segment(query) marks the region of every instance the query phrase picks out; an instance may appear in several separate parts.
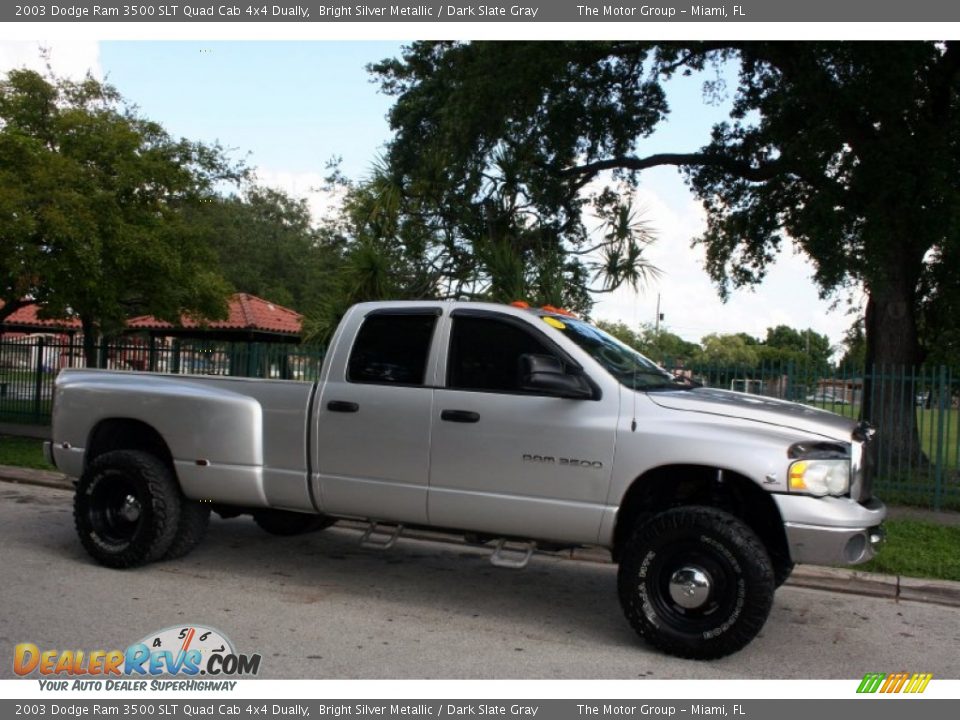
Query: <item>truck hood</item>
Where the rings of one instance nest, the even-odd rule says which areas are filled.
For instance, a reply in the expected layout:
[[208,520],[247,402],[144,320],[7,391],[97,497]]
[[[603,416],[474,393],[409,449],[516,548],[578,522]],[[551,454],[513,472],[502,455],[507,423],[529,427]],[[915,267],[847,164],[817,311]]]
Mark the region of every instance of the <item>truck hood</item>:
[[854,420],[833,413],[799,404],[761,396],[710,388],[696,388],[687,390],[650,391],[646,394],[652,402],[661,407],[675,410],[716,415],[758,422],[816,434],[836,440],[849,441],[856,424]]

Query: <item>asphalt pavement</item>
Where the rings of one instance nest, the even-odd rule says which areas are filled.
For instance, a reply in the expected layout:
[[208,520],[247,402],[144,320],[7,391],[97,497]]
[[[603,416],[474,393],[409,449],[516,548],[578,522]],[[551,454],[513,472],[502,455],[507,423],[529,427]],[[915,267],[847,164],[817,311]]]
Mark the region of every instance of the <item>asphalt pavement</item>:
[[[539,554],[523,572],[493,568],[487,561],[489,550],[437,540],[402,539],[388,552],[359,547],[360,530],[338,526],[323,532],[291,538],[268,537],[247,518],[213,519],[207,539],[186,558],[129,571],[108,570],[93,563],[79,545],[72,522],[70,492],[31,484],[0,483],[0,648],[28,641],[44,648],[120,649],[165,627],[201,623],[223,631],[241,652],[263,654],[262,678],[853,678],[868,671],[917,668],[941,678],[960,678],[960,607],[895,597],[872,596],[789,585],[779,589],[769,621],[757,639],[737,655],[708,663],[670,658],[646,646],[630,629],[617,604],[614,565],[594,560]],[[0,677],[12,676],[12,664],[0,662]]]
[[[877,573],[868,573],[852,569],[798,566],[788,580],[787,585],[874,597],[901,599],[960,607],[960,583]],[[73,481],[60,472],[0,465],[0,482],[30,485],[73,491]],[[890,516],[924,520],[960,527],[960,513],[931,511],[904,507],[890,509]],[[552,557],[568,558],[590,562],[611,563],[609,553],[601,549],[586,549],[565,553],[550,553]],[[440,533],[422,532],[412,534],[408,532],[407,537],[463,546],[461,537]],[[357,523],[341,523],[342,526],[358,529],[364,526]]]

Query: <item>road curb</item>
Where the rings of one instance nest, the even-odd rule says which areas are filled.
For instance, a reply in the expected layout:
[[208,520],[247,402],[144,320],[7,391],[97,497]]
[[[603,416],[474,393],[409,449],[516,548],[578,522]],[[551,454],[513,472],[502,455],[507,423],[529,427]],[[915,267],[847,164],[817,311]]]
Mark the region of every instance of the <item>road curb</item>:
[[58,489],[73,490],[73,482],[63,474],[55,471],[51,471],[0,465],[0,481],[21,484],[34,485]]
[[[786,584],[795,587],[904,601],[960,607],[960,582],[907,577],[857,571],[848,569],[801,565],[796,567]],[[62,473],[6,466],[0,466],[0,481],[16,484],[32,485],[69,491],[73,491],[73,482]],[[612,565],[609,553],[601,548],[579,548],[574,550],[556,551],[538,551],[539,554],[578,561]],[[425,540],[463,546],[483,547],[467,543],[459,536],[425,530],[410,530],[403,533],[405,539]],[[360,530],[367,527],[363,522],[341,521],[342,525]]]

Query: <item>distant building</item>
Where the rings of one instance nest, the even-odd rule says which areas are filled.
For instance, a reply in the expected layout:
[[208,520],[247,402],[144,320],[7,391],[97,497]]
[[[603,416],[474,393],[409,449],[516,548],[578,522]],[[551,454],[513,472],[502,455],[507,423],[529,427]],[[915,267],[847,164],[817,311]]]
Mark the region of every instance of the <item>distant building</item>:
[[[297,377],[303,373],[290,365],[289,348],[299,343],[304,316],[292,310],[247,293],[236,293],[229,298],[227,319],[207,321],[184,315],[177,324],[150,316],[141,316],[128,319],[122,339],[113,341],[101,348],[100,367],[182,373],[206,373],[248,376]],[[33,346],[42,340],[45,345],[44,366],[47,370],[84,365],[82,354],[82,327],[79,318],[40,319],[40,306],[30,305],[16,311],[0,325],[0,337],[9,353],[17,350],[13,345]],[[32,368],[36,363],[27,357],[20,361],[18,353],[16,363],[28,362]]]
[[271,342],[299,342],[302,326],[303,316],[292,310],[247,293],[236,293],[229,300],[228,319],[204,322],[184,315],[177,325],[149,316],[134,317],[127,321],[127,332],[141,332],[153,337],[212,339],[227,341]]

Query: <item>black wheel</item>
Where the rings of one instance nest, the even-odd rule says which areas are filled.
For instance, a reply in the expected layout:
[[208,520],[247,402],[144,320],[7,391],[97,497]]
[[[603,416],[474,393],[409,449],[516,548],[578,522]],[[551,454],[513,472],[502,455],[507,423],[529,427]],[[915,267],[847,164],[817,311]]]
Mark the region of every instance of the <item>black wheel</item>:
[[334,524],[337,520],[324,515],[311,514],[271,509],[269,510],[261,510],[253,513],[253,519],[260,528],[271,534],[281,536],[292,536],[324,529]]
[[127,568],[142,565],[160,558],[167,552],[175,538],[180,511],[180,491],[172,471],[153,455],[144,452],[121,450],[103,454],[90,464],[79,479],[74,504],[75,523],[82,545],[95,560],[108,567]]
[[697,659],[713,659],[736,652],[748,644],[762,628],[771,609],[774,593],[774,572],[766,549],[751,529],[732,515],[712,508],[694,506],[665,511],[639,526],[624,547],[618,574],[618,587],[621,604],[632,627],[651,644],[672,655]]
[[209,524],[210,506],[187,498],[181,495],[180,502],[180,511],[177,532],[172,543],[163,556],[163,560],[173,560],[184,556],[194,549],[204,538]]

